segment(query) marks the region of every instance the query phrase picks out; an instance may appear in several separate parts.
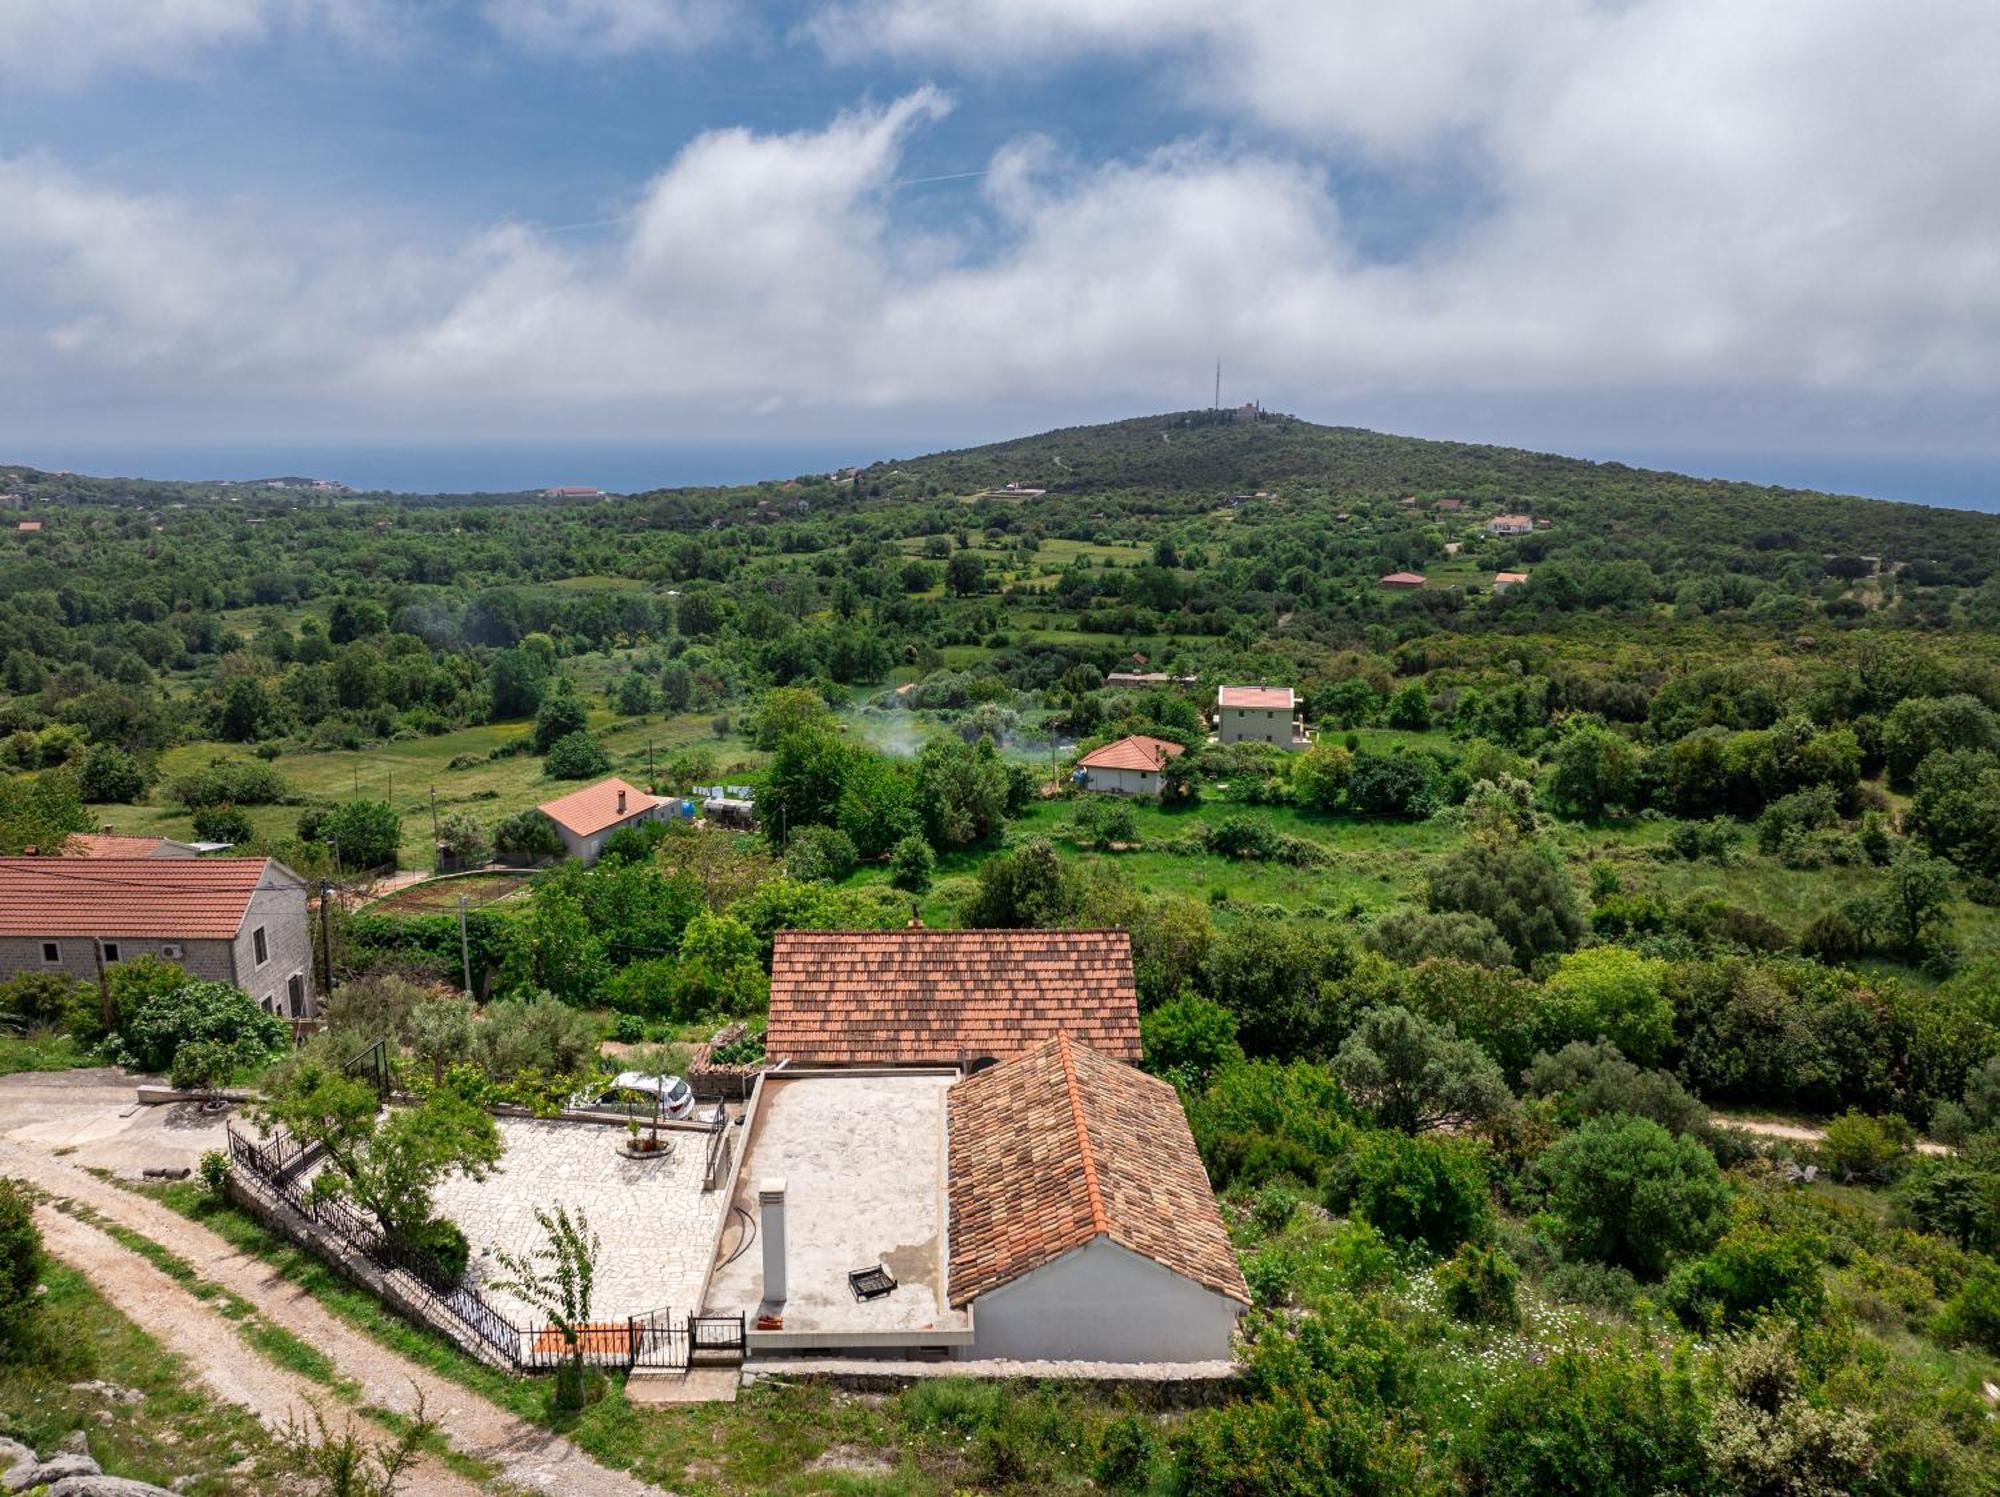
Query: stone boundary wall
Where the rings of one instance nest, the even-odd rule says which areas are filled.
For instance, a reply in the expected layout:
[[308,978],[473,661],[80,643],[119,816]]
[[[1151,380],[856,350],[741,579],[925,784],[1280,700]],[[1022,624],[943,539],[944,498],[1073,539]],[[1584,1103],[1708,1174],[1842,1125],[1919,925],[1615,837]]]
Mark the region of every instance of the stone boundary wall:
[[1123,1364],[940,1359],[933,1361],[878,1361],[856,1358],[758,1358],[744,1363],[742,1379],[745,1386],[766,1378],[779,1382],[816,1382],[854,1392],[897,1393],[923,1381],[946,1377],[1032,1381],[1055,1380],[1067,1387],[1085,1386],[1102,1395],[1126,1398],[1144,1408],[1165,1411],[1213,1406],[1233,1401],[1241,1392],[1241,1369],[1233,1364]]

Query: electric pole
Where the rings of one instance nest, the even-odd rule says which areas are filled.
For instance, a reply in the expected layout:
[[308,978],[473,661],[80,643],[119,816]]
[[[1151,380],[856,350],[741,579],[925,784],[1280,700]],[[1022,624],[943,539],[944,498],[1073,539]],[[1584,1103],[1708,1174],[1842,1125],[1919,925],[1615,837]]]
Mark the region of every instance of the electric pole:
[[1221,362],[1218,357],[1215,368],[1215,391],[1213,409],[1220,411],[1220,388]]
[[458,911],[460,931],[463,979],[465,995],[469,999],[473,998],[469,956],[469,940],[467,932],[467,897],[461,893],[458,898]]

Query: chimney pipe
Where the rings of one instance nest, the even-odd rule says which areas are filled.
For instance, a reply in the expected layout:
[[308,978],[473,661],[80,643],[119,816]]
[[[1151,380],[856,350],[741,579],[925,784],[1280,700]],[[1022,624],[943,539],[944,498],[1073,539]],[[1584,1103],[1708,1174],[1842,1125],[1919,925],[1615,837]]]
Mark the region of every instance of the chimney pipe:
[[625,790],[621,788],[617,793],[617,811],[620,816],[624,815],[626,811],[627,794]]
[[759,1184],[760,1225],[763,1259],[763,1304],[774,1307],[783,1306],[787,1297],[785,1221],[785,1196],[787,1183],[784,1176],[764,1178]]

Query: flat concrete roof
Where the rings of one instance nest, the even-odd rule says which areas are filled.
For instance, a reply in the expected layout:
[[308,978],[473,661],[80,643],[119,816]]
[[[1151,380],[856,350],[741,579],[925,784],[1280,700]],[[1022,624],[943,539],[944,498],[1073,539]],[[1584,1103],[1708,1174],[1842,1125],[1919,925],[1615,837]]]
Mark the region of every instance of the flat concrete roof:
[[[751,1327],[765,1304],[759,1189],[766,1180],[785,1180],[787,1290],[782,1331],[751,1334],[753,1346],[915,1344],[936,1333],[939,1345],[969,1338],[970,1316],[946,1304],[945,1094],[957,1075],[951,1072],[827,1072],[765,1073],[744,1146],[731,1219],[722,1236],[705,1303],[706,1313],[742,1313]],[[868,1302],[855,1300],[847,1275],[883,1263],[898,1282],[892,1294]]]

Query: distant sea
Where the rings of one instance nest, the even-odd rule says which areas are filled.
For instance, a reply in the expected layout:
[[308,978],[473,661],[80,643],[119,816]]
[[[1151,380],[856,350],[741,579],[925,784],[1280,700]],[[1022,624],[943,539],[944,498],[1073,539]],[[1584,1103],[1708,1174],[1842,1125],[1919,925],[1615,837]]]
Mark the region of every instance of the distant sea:
[[[427,493],[524,491],[560,486],[593,487],[616,493],[780,479],[904,455],[971,445],[986,438],[945,433],[929,439],[852,437],[791,440],[502,442],[435,444],[98,445],[29,442],[0,451],[0,460],[97,475],[189,480],[297,476],[336,479],[358,489]],[[1583,443],[1572,449],[1578,456],[1682,473],[2000,513],[2000,455],[1951,456],[1609,448]]]

